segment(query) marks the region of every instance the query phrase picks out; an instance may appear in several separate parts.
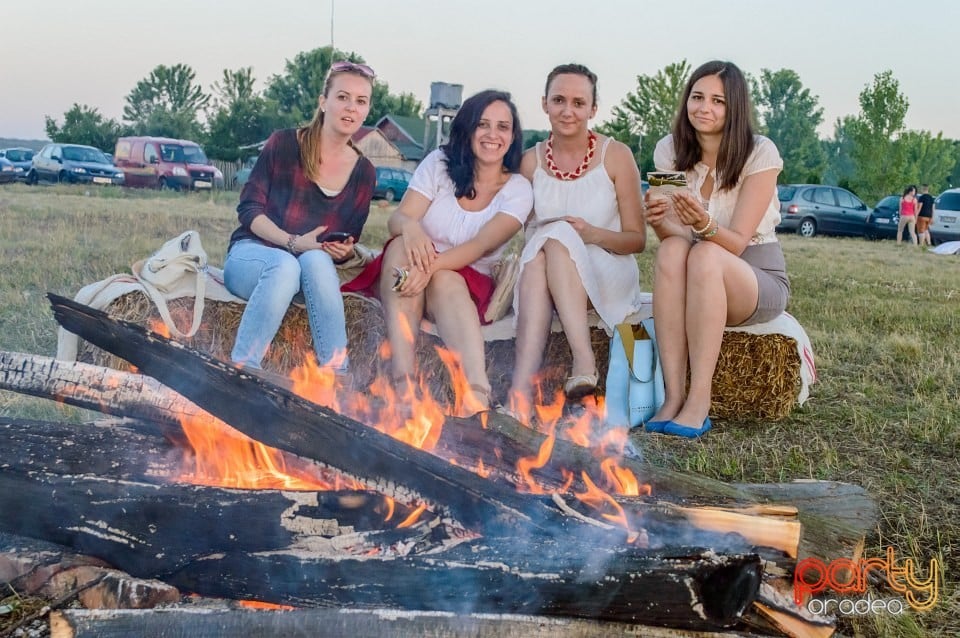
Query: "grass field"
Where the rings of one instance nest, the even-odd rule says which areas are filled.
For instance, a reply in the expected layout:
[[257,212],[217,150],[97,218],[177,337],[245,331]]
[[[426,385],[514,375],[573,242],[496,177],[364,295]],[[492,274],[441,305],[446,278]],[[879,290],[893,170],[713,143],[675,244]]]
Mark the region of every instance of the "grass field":
[[[852,239],[787,237],[782,237],[793,289],[789,310],[805,326],[814,346],[819,380],[808,403],[780,423],[722,422],[701,442],[651,436],[646,444],[647,457],[653,462],[727,481],[776,482],[805,478],[845,481],[865,486],[878,501],[881,515],[874,534],[867,540],[866,557],[879,557],[892,545],[900,557],[912,557],[924,566],[934,557],[944,566],[944,585],[935,608],[924,614],[868,616],[841,624],[844,634],[870,636],[955,636],[960,634],[960,595],[956,586],[960,560],[960,353],[960,256],[937,256],[908,245]],[[228,237],[235,225],[236,193],[181,195],[79,187],[32,188],[14,184],[0,188],[0,349],[53,356],[56,348],[55,325],[43,294],[50,291],[71,296],[83,285],[122,271],[185,229],[198,229],[212,263],[222,265]],[[59,420],[82,420],[92,414],[9,393],[0,393],[0,414]],[[387,211],[374,206],[365,238],[371,246],[382,242]],[[649,290],[655,239],[639,259],[644,287]]]

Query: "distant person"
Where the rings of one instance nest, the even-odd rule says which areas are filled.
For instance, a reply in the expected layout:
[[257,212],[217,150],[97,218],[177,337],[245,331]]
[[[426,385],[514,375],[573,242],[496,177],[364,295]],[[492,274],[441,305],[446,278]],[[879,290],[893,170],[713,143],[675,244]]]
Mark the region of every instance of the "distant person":
[[[343,375],[348,371],[346,323],[336,264],[350,261],[368,215],[375,181],[375,168],[350,141],[369,113],[375,75],[370,66],[344,61],[332,63],[312,123],[302,128],[276,131],[270,136],[243,189],[237,209],[240,226],[232,234],[224,269],[225,284],[231,293],[247,300],[231,355],[232,362],[256,370],[260,365],[295,295],[303,293],[314,347],[319,364]],[[333,231],[342,233],[328,241],[324,238]]]
[[780,220],[776,182],[784,164],[776,147],[768,138],[753,133],[749,86],[741,70],[731,62],[711,61],[695,70],[686,84],[671,134],[657,142],[653,161],[659,171],[684,171],[689,190],[677,190],[665,198],[647,196],[647,220],[661,241],[656,257],[653,296],[653,315],[665,385],[665,402],[644,429],[695,439],[710,430],[712,382],[725,327],[750,325],[769,321],[783,313],[790,295],[784,257],[775,229]]
[[929,194],[929,184],[922,184],[920,190],[920,194],[917,199],[920,205],[919,211],[917,215],[917,225],[916,230],[920,246],[932,246],[929,228],[932,221],[934,204],[934,197]]
[[916,186],[910,185],[904,191],[899,203],[899,219],[897,231],[897,244],[901,244],[904,227],[907,227],[913,244],[918,245],[916,229],[917,221],[917,209]]
[[520,259],[521,269],[513,300],[517,315],[516,360],[509,400],[509,412],[521,421],[528,422],[532,406],[533,383],[539,371],[554,312],[558,315],[571,350],[573,365],[562,389],[569,400],[577,400],[596,391],[598,380],[587,315],[592,307],[610,329],[641,308],[639,271],[634,254],[645,250],[646,232],[642,209],[641,180],[633,154],[626,145],[590,130],[588,121],[597,113],[597,77],[585,65],[565,64],[553,69],[548,75],[541,105],[552,127],[548,139],[525,152],[520,170],[533,184],[535,213],[527,228],[525,245]]
[[459,356],[470,388],[458,411],[465,416],[491,408],[491,387],[486,373],[485,346],[480,326],[496,286],[492,273],[508,242],[522,227],[534,204],[530,184],[519,172],[522,149],[522,134],[517,110],[508,93],[488,89],[466,99],[451,123],[449,142],[428,155],[417,168],[401,201],[387,222],[391,236],[381,256],[372,262],[356,279],[344,285],[342,290],[376,295],[382,303],[390,348],[393,383],[400,394],[413,392],[416,369],[415,344],[423,315],[433,318],[442,341]]

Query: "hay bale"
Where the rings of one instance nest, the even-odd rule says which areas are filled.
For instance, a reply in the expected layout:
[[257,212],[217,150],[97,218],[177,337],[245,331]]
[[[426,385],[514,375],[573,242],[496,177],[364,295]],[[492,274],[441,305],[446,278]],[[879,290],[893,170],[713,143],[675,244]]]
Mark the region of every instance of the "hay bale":
[[[756,335],[739,332],[725,332],[714,378],[712,415],[719,418],[776,420],[787,416],[795,403],[800,385],[800,363],[794,339],[781,335]],[[389,365],[380,355],[385,332],[380,305],[349,294],[344,299],[351,366],[357,387],[368,387],[378,375],[390,378]],[[303,308],[291,305],[263,363],[265,369],[284,375],[303,364],[312,347],[307,315]],[[244,305],[208,300],[205,305],[201,326],[196,335],[184,342],[221,360],[228,361]],[[416,353],[423,379],[437,401],[452,403],[453,395],[449,376],[435,349],[443,344],[437,337],[422,333]],[[544,396],[552,398],[570,372],[570,349],[563,333],[552,333],[547,342],[540,379]],[[515,351],[514,340],[487,341],[486,348],[488,374],[496,400],[505,401],[513,370]],[[147,326],[163,323],[152,302],[140,292],[134,292],[118,298],[105,309],[111,317]],[[120,369],[130,369],[129,364],[81,340],[79,361]],[[610,339],[603,330],[594,327],[591,331],[591,340],[597,360],[601,394],[608,365]],[[178,326],[188,326],[192,318],[192,298],[169,301],[171,315]]]

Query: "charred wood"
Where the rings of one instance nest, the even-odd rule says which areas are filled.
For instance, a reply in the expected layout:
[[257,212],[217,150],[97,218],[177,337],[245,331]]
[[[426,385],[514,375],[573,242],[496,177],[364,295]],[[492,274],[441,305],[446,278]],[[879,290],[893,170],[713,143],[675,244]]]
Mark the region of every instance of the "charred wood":
[[733,638],[746,635],[741,633],[688,631],[630,624],[563,618],[549,618],[512,615],[468,614],[458,615],[424,612],[399,613],[390,609],[361,610],[357,609],[302,609],[277,613],[196,607],[170,609],[118,611],[66,610],[55,612],[51,617],[51,638],[127,638],[132,635],[171,636],[188,635],[192,638],[221,638],[226,635],[236,638],[316,638],[321,627],[325,636],[389,636],[393,638],[460,638],[465,635],[480,638],[608,638],[613,635],[634,635],[649,638]]
[[711,554],[652,555],[626,547],[599,550],[587,556],[575,544],[518,539],[512,544],[485,545],[480,541],[455,548],[435,557],[411,555],[390,560],[349,558],[334,561],[279,553],[221,555],[195,561],[167,579],[180,588],[208,595],[244,598],[305,607],[339,605],[366,607],[385,606],[432,611],[559,615],[696,629],[713,629],[733,626],[753,601],[761,576],[761,563],[756,556],[723,556]]
[[156,485],[132,481],[78,475],[70,476],[33,471],[22,472],[8,469],[0,473],[0,500],[4,512],[16,513],[0,517],[0,531],[35,538],[69,547],[74,551],[97,557],[138,577],[161,577],[197,558],[215,552],[250,552],[300,548],[336,556],[350,551],[369,552],[402,546],[404,551],[442,547],[442,529],[430,529],[424,524],[407,529],[391,529],[383,522],[389,511],[382,495],[369,493],[253,491],[182,485]]
[[552,534],[576,524],[545,503],[525,498],[507,486],[498,485],[337,413],[261,381],[239,369],[131,323],[112,319],[106,314],[51,293],[54,314],[61,325],[90,342],[125,359],[253,439],[336,468],[379,491],[405,502],[423,501],[436,514],[449,517],[484,534],[512,535],[526,527]]

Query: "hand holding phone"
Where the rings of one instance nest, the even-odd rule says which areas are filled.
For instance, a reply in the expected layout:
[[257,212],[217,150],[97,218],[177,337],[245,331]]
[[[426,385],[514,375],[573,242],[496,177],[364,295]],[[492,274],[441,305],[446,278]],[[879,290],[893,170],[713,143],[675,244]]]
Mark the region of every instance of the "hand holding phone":
[[335,231],[333,232],[329,232],[322,235],[318,238],[318,243],[332,242],[337,243],[347,242],[352,236],[349,232],[339,231]]

